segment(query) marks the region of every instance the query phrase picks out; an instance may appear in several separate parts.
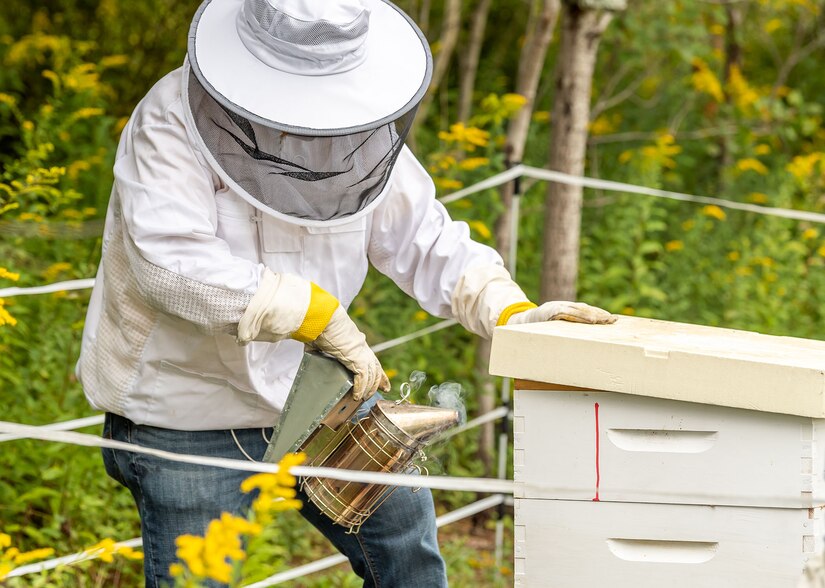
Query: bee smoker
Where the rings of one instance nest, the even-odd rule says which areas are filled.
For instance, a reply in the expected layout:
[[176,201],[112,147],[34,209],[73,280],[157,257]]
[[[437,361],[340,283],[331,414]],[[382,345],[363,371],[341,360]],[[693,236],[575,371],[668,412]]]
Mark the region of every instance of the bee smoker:
[[[305,465],[371,472],[407,473],[426,470],[413,463],[416,458],[424,460],[423,448],[439,433],[459,422],[460,416],[457,410],[409,404],[404,398],[400,401],[378,400],[363,419],[352,418],[361,404],[352,400],[350,391],[352,386],[351,374],[336,361],[320,354],[306,353],[264,460],[276,462],[288,451],[303,451],[308,457]],[[384,485],[342,481],[326,478],[302,478],[301,485],[307,497],[326,515],[353,534],[395,489]],[[312,413],[313,408],[323,403],[322,409]]]

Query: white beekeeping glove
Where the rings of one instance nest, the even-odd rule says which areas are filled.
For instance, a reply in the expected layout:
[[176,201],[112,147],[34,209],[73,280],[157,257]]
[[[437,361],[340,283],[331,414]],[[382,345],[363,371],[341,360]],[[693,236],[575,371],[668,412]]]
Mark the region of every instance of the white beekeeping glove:
[[237,340],[242,345],[252,341],[278,341],[291,338],[305,343],[336,358],[354,374],[353,396],[357,400],[370,396],[378,389],[389,391],[389,381],[379,361],[366,342],[366,337],[356,326],[336,298],[312,282],[291,274],[276,274],[266,268],[256,293],[239,321]]
[[616,317],[603,309],[579,302],[557,301],[549,301],[540,306],[526,309],[518,308],[513,312],[507,312],[510,307],[503,312],[498,322],[499,325],[506,324],[511,325],[558,320],[594,324],[609,324],[616,321]]
[[583,303],[573,302],[548,302],[538,307],[528,300],[521,288],[514,282],[505,268],[499,265],[473,267],[466,271],[458,281],[451,299],[451,306],[453,314],[464,327],[480,335],[490,338],[496,326],[558,320],[603,324],[615,322],[616,318],[606,311]]

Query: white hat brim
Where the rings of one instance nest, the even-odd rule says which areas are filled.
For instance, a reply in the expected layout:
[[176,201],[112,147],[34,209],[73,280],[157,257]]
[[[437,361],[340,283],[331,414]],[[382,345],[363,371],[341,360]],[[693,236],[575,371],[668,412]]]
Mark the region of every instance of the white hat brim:
[[371,15],[366,42],[366,59],[350,71],[325,75],[300,75],[272,68],[250,53],[238,35],[235,22],[244,0],[207,0],[201,6],[194,18],[189,35],[189,60],[198,79],[213,96],[229,108],[248,118],[273,127],[316,135],[346,134],[376,127],[396,119],[415,107],[425,92],[432,74],[432,58],[423,35],[407,16],[393,5],[382,0],[361,0]]

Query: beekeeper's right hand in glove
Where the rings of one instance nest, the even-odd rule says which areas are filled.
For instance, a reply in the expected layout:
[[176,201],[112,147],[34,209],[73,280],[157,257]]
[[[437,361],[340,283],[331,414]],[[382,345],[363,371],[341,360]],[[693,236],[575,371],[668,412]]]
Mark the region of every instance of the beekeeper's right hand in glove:
[[451,303],[453,314],[467,329],[491,339],[495,326],[522,324],[558,320],[595,324],[608,324],[616,321],[616,317],[603,309],[579,302],[551,301],[538,306],[528,300],[521,288],[512,279],[508,271],[500,265],[488,265],[468,269],[460,278],[453,292]]
[[312,282],[291,274],[276,273],[265,269],[259,287],[242,316],[238,325],[237,341],[242,345],[252,341],[278,341],[289,338],[303,342],[337,359],[354,374],[353,397],[357,400],[368,398],[379,389],[388,391],[390,387],[389,380],[376,356],[367,344],[365,335],[359,330],[336,298]]

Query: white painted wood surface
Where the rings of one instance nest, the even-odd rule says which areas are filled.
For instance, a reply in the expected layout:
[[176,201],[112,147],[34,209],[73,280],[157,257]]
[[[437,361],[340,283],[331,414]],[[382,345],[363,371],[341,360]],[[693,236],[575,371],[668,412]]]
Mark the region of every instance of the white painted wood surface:
[[588,325],[559,321],[496,328],[493,338],[490,371],[496,375],[646,396],[820,418],[825,417],[825,341],[763,335],[749,332],[621,316],[614,325]]
[[586,390],[537,390],[528,382],[516,387],[514,411],[515,477],[517,481],[515,535],[515,584],[520,587],[720,587],[795,588],[806,560],[823,549],[825,490],[825,342],[780,337],[622,316],[615,325],[604,326],[554,322],[495,329],[490,373],[530,381],[578,387]]
[[517,588],[582,588],[599,587],[622,588],[795,588],[806,558],[822,548],[823,523],[822,510],[731,507],[526,499],[516,499],[516,519],[530,522],[516,528],[514,581]]
[[[591,500],[598,489],[601,501],[646,502],[808,508],[825,502],[825,420],[604,392],[517,390],[514,399],[514,470],[517,497]],[[596,454],[596,434],[600,439],[598,461]]]

